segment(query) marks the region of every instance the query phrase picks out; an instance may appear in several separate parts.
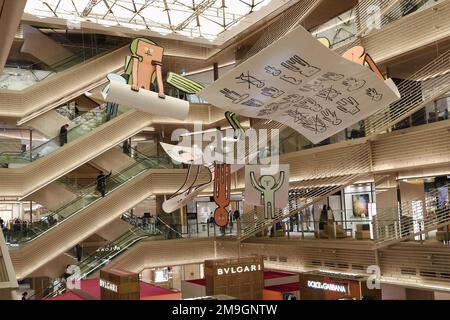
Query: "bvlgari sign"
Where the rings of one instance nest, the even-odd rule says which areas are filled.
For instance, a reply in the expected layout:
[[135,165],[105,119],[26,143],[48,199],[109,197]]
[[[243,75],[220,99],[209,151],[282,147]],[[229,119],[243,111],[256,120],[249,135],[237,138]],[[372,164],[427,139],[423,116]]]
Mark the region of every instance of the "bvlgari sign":
[[264,280],[263,271],[264,273],[264,264],[262,256],[252,256],[248,257],[244,257],[228,259],[206,260],[204,266],[204,270],[206,286],[206,295],[212,296],[221,294],[245,300],[261,300],[263,296]]
[[100,280],[100,287],[117,293],[118,291],[117,285],[109,282],[105,280],[101,279]]
[[223,275],[236,274],[251,272],[260,271],[262,270],[261,264],[250,264],[248,265],[232,267],[228,267],[218,268],[216,269],[218,277],[219,276]]

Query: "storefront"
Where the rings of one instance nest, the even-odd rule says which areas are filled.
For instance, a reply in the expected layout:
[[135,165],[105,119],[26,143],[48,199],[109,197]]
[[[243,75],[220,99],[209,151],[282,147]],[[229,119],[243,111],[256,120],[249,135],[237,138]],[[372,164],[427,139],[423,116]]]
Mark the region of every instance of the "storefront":
[[312,272],[300,273],[300,285],[299,287],[301,300],[366,300],[381,300],[381,289],[369,289],[367,285],[367,277],[363,276],[338,274],[318,271],[310,271]]
[[157,286],[169,289],[181,290],[182,286],[182,282],[185,281],[204,278],[204,267],[203,262],[199,264],[191,264],[176,266],[171,266],[155,268],[149,268],[142,271],[140,275],[140,279],[148,283],[157,285]]
[[[278,271],[264,270],[263,275],[264,286],[262,300],[276,300],[291,299],[293,295],[297,300],[299,297],[299,275],[296,273],[280,272]],[[205,296],[207,295],[206,288],[206,279],[194,279],[182,281],[182,288],[181,290],[183,299],[191,299]]]
[[[99,279],[91,279],[87,280],[81,280],[80,282],[81,290],[69,290],[62,294],[55,297],[49,298],[46,300],[101,300],[101,288]],[[150,284],[141,281],[139,284],[140,290],[139,297],[135,300],[177,300],[181,299],[181,293],[166,289]]]
[[414,286],[409,287],[395,284],[383,283],[381,285],[382,296],[382,300],[450,300],[450,290],[445,291],[434,289],[433,291],[431,284],[428,289],[417,287],[418,286],[412,287]]
[[[203,233],[207,234],[214,235],[217,231],[213,223],[211,223],[211,219],[217,206],[212,197],[197,197],[195,200],[187,204],[187,230],[188,234],[194,234]],[[241,194],[232,194],[230,204],[228,210],[232,213],[237,210],[242,215],[244,211],[243,199]]]

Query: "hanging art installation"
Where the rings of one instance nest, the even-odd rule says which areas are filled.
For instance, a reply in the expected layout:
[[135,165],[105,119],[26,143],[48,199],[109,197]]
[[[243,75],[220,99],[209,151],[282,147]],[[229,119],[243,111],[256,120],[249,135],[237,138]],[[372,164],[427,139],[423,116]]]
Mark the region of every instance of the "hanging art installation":
[[227,164],[222,164],[214,163],[214,179],[213,198],[217,206],[214,212],[214,218],[215,224],[221,227],[227,227],[229,220],[229,214],[227,208],[229,206],[231,198],[231,165]]
[[130,46],[131,55],[126,58],[125,67],[125,74],[128,79],[127,84],[122,81],[116,81],[115,77],[111,77],[107,90],[103,90],[103,99],[108,102],[124,105],[147,113],[170,117],[181,120],[186,120],[189,110],[189,102],[187,101],[167,96],[164,94],[164,90],[162,74],[162,68],[163,48],[156,45],[153,41],[143,38],[138,38],[133,40]]
[[[313,143],[317,143],[354,124],[399,99],[400,95],[392,79],[385,80],[371,58],[359,48],[354,48],[344,57],[338,55],[316,39],[301,26],[280,39],[223,76],[199,93],[201,97],[217,107],[249,117],[275,120],[291,127],[303,135]],[[370,69],[364,65],[369,64]]]
[[263,206],[265,219],[272,219],[276,217],[277,209],[284,209],[288,204],[289,178],[289,165],[280,165],[274,166],[274,174],[264,174],[267,170],[267,166],[257,165],[247,165],[245,172],[245,200],[247,204],[252,204],[256,206]]

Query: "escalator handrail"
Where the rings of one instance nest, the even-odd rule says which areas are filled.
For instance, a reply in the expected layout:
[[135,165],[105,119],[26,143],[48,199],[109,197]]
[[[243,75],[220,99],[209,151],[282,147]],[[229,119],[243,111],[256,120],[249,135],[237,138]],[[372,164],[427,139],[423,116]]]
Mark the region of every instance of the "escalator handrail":
[[[29,150],[22,152],[11,152],[5,151],[1,153],[0,152],[0,157],[6,155],[17,154],[21,156],[25,159],[26,158],[30,159],[29,158],[30,153],[33,154],[36,150],[41,148],[44,147],[52,142],[54,142],[58,143],[59,141],[60,136],[58,135],[41,144]],[[71,121],[73,122],[77,121],[77,119],[83,118],[90,114],[94,112],[94,110],[100,110],[101,108],[105,108],[106,104],[103,104],[99,106],[74,119],[76,121]],[[84,124],[90,120],[85,120],[87,121],[74,125],[68,132],[68,134],[80,126]],[[104,113],[106,116],[106,111]],[[34,161],[34,159],[31,160]]]
[[[52,213],[45,216],[47,218],[52,216],[56,223],[43,230],[39,229],[41,231],[38,235],[31,238],[25,241],[14,243],[7,243],[11,246],[17,247],[19,245],[23,245],[33,240],[49,230],[53,228],[69,218],[73,216],[78,212],[90,206],[102,198],[97,196],[96,181],[95,182],[84,188],[84,190],[95,190],[88,195],[95,195],[97,199],[94,200],[86,205],[76,209],[73,213],[59,221],[54,217],[62,211],[71,205],[72,205],[89,194],[83,194],[66,204],[62,206],[56,210],[52,211]],[[157,164],[153,164],[142,170],[138,173],[134,175],[129,177],[127,175],[127,179],[114,188],[107,191],[106,194],[108,194],[112,192],[123,185],[123,184],[144,172],[152,167],[158,166],[160,164],[158,162],[154,162]],[[123,176],[123,172],[128,170],[143,163],[148,163],[149,160],[145,159],[140,161],[137,161],[119,172],[107,178],[106,186],[109,179],[114,179],[117,175]],[[158,157],[157,159],[162,157]],[[36,225],[33,226],[36,227]]]

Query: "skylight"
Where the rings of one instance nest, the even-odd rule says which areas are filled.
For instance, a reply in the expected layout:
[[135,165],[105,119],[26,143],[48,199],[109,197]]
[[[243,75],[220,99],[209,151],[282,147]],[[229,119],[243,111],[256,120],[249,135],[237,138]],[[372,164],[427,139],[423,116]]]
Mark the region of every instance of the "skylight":
[[[138,31],[146,29],[164,35],[179,35],[190,38],[201,38],[213,41],[220,35],[238,24],[245,18],[265,7],[271,2],[282,2],[284,1],[261,0],[28,0],[24,13],[40,18],[55,18],[64,19],[70,22],[90,22],[109,27],[122,27]],[[274,7],[269,9],[273,11]]]

